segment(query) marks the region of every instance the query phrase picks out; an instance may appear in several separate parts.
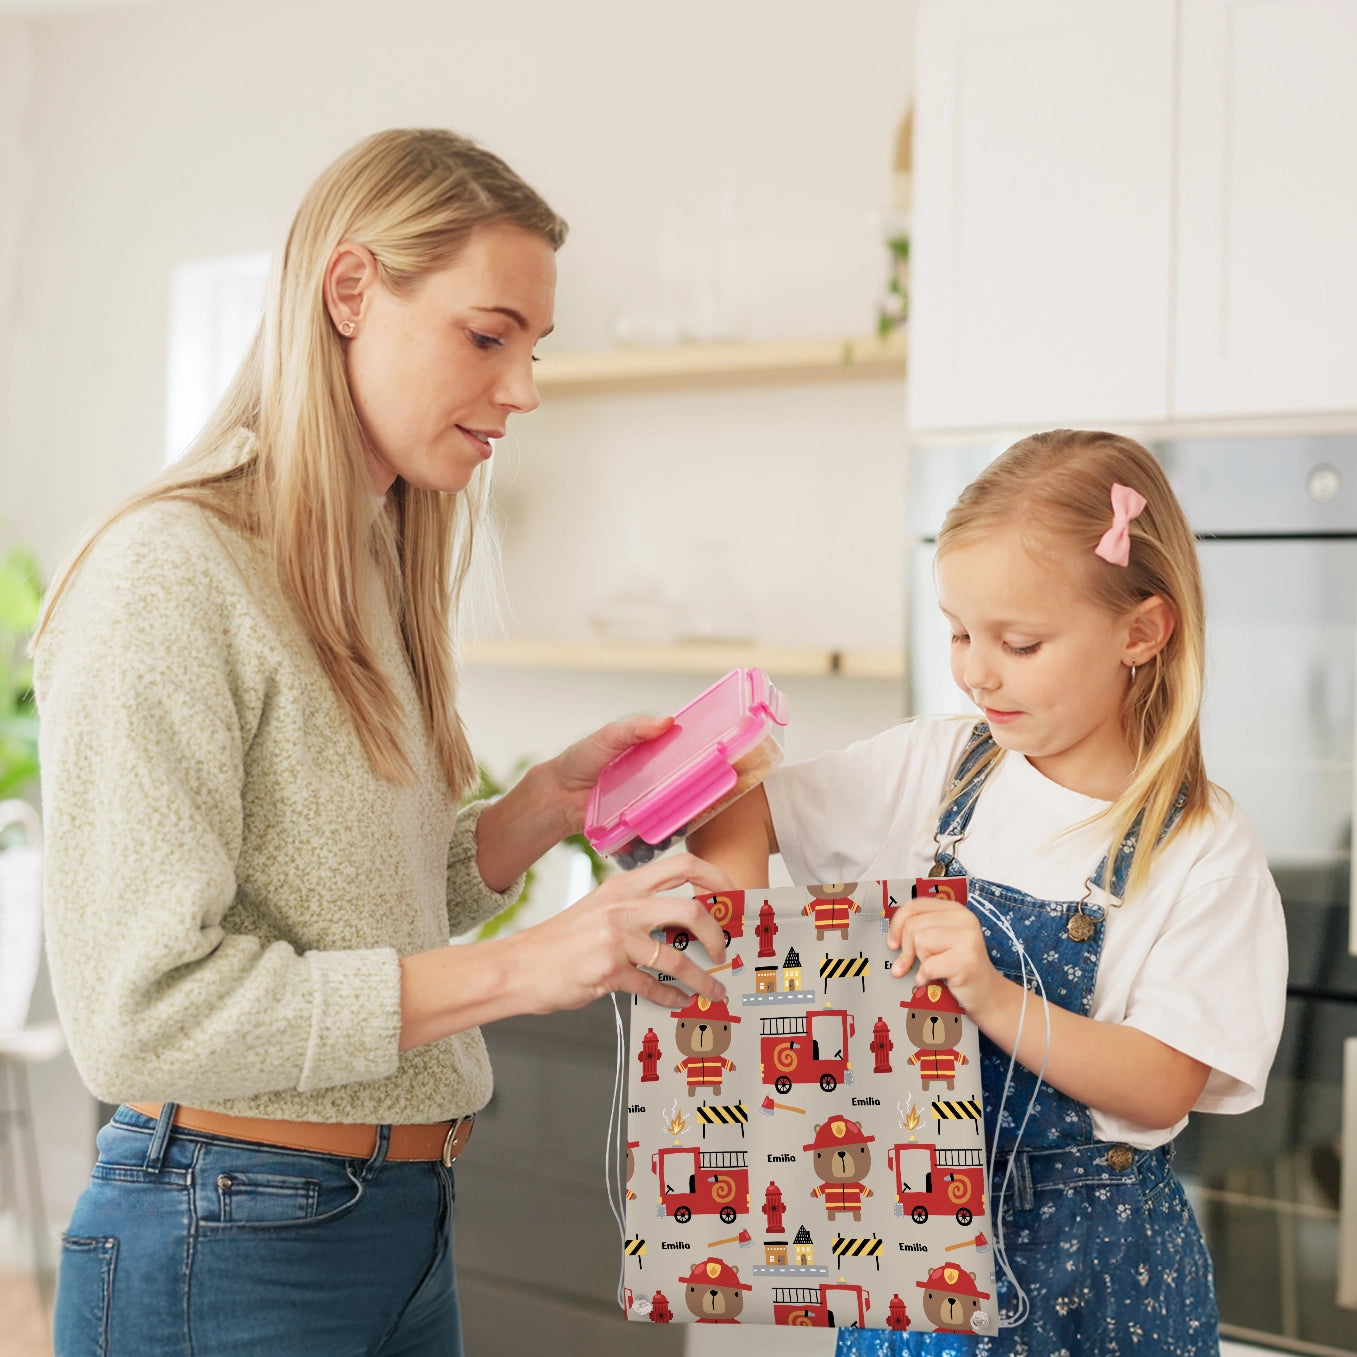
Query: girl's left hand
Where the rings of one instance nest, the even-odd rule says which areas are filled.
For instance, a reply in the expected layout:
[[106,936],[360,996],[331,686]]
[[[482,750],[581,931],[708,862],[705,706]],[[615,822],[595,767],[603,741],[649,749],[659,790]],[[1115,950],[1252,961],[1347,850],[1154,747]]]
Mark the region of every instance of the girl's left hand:
[[573,744],[542,767],[552,779],[566,818],[567,826],[562,836],[582,831],[589,797],[604,766],[633,745],[654,739],[668,731],[675,724],[672,717],[637,716],[608,724]]
[[906,975],[916,959],[920,962],[916,982],[944,981],[962,1007],[974,1017],[983,1012],[986,1002],[1002,980],[989,957],[979,920],[971,910],[958,902],[933,895],[911,899],[895,911],[887,937],[887,948],[900,948],[900,955],[890,968],[896,977]]

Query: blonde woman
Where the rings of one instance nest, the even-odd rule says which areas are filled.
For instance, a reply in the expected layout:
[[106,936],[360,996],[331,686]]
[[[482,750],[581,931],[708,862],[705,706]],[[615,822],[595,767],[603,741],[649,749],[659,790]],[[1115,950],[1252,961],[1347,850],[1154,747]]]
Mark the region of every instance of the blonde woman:
[[534,408],[533,345],[552,328],[556,257],[566,226],[499,158],[445,130],[401,130],[372,136],[329,166],[305,197],[291,230],[258,336],[233,386],[189,455],[95,531],[53,592],[37,648],[47,839],[47,937],[57,1002],[81,1073],[98,1098],[122,1105],[99,1135],[99,1158],[64,1241],[55,1324],[58,1355],[457,1354],[461,1346],[452,1258],[452,1167],[492,1086],[479,1024],[513,1014],[569,1009],[620,988],[675,1006],[684,996],[650,972],[661,968],[711,998],[723,987],[680,953],[654,944],[651,929],[680,923],[719,955],[722,937],[691,899],[656,895],[671,887],[728,888],[724,874],[686,855],[611,880],[555,919],[509,938],[451,948],[446,943],[512,901],[528,864],[581,824],[587,795],[605,761],[665,726],[643,718],[609,726],[534,769],[502,800],[457,811],[476,769],[456,708],[452,622],[489,458],[510,417]]

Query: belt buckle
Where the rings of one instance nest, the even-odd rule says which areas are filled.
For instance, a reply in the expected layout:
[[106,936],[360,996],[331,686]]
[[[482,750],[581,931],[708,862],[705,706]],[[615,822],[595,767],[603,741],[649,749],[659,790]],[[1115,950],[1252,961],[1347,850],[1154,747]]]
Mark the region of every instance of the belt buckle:
[[457,1118],[451,1123],[445,1139],[440,1158],[443,1167],[450,1167],[464,1147],[455,1144],[458,1135],[464,1124],[468,1126],[468,1138],[470,1131],[470,1126],[474,1124],[475,1112]]

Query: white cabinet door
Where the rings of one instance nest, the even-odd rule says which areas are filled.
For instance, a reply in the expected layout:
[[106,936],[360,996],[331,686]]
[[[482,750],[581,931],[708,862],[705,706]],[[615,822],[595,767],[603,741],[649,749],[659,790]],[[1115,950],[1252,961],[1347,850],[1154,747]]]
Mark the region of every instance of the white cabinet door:
[[1177,416],[1203,416],[1357,409],[1357,4],[1352,0],[1184,0],[1181,23],[1181,72],[1177,337],[1172,405]]
[[1175,17],[1174,0],[924,0],[919,15],[915,137],[915,203],[911,274],[911,419],[916,429],[1162,419],[1167,415],[1171,284]]

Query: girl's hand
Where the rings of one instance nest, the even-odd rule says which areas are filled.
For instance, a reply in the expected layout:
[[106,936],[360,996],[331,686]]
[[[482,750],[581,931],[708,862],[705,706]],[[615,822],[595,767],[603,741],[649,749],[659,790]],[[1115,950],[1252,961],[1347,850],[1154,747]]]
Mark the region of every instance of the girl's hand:
[[978,918],[969,908],[955,901],[930,895],[912,899],[897,909],[888,932],[887,947],[900,949],[900,955],[890,968],[895,976],[905,976],[917,958],[919,964],[917,983],[943,980],[964,1009],[977,1020],[1003,981],[990,960]]
[[701,942],[715,965],[725,963],[724,935],[707,910],[694,898],[655,894],[688,884],[701,896],[733,888],[727,874],[688,853],[671,855],[628,873],[615,875],[559,915],[505,941],[515,946],[515,987],[527,991],[523,1010],[540,1013],[578,1008],[612,991],[629,991],[669,1008],[681,1007],[689,997],[673,985],[661,983],[650,971],[663,971],[696,993],[715,999],[725,998],[725,988],[687,953],[655,941],[651,931],[679,926]]

